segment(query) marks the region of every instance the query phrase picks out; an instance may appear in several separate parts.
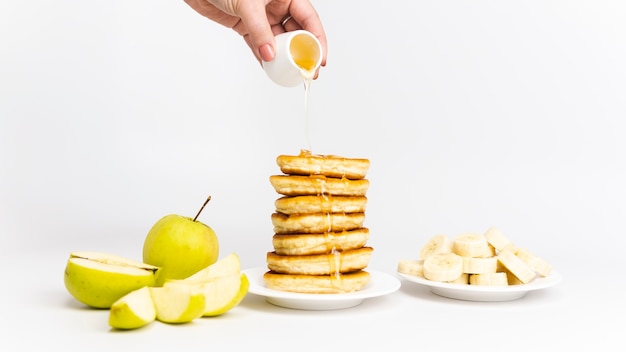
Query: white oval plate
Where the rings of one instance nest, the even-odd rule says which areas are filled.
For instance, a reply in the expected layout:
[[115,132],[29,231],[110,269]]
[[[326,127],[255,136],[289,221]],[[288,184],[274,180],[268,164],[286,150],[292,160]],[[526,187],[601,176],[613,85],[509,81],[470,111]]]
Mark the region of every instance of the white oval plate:
[[503,301],[509,301],[521,298],[531,291],[544,289],[555,285],[561,281],[562,277],[560,273],[554,271],[547,277],[538,277],[528,284],[505,286],[477,286],[447,283],[432,281],[425,278],[398,272],[397,274],[402,278],[408,281],[429,287],[432,293],[445,297],[459,300],[492,302]]
[[296,293],[280,291],[267,288],[262,275],[269,270],[265,267],[259,267],[242,271],[248,276],[250,282],[249,293],[264,296],[267,302],[280,307],[303,310],[332,310],[348,308],[356,306],[360,304],[366,299],[386,295],[394,292],[399,289],[401,284],[399,279],[389,274],[371,270],[367,270],[370,274],[370,282],[361,290],[356,292],[337,294],[314,294]]

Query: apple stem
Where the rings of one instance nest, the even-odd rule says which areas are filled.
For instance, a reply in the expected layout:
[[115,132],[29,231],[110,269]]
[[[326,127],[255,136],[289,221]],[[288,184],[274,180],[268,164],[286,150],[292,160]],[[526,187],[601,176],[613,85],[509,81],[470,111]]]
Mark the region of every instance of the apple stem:
[[211,198],[210,194],[202,206],[199,210],[195,217],[193,219],[194,223],[202,211],[205,207],[208,202],[209,202]]

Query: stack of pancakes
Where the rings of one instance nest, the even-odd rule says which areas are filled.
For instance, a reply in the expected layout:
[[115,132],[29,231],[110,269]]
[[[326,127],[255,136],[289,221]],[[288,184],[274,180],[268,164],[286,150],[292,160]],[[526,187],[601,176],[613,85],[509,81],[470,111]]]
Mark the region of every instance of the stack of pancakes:
[[366,245],[369,238],[369,229],[363,226],[367,201],[366,194],[370,182],[364,178],[369,168],[369,160],[328,155],[316,155],[304,150],[298,156],[282,155],[277,157],[277,163],[283,174],[270,176],[270,182],[280,196],[275,202],[275,211],[271,216],[274,228],[273,245],[274,251],[267,253],[267,263],[269,271],[265,273],[264,280],[268,288],[284,291],[304,293],[340,293],[358,291],[369,282],[370,276],[364,269],[368,266],[373,248]]

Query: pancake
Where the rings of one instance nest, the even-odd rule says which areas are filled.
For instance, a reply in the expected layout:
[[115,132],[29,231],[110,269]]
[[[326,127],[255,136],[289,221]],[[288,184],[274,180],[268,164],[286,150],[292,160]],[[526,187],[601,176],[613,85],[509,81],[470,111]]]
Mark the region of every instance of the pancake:
[[266,272],[263,277],[267,287],[275,290],[300,293],[321,294],[327,294],[346,293],[358,291],[364,288],[370,280],[370,274],[362,270],[336,275],[296,275],[282,274],[271,271]]
[[329,177],[355,179],[361,179],[365,177],[370,165],[370,160],[361,158],[349,158],[333,155],[324,155],[312,154],[308,151],[303,150],[298,156],[286,155],[279,155],[276,160],[277,163],[283,173],[291,175],[324,175]]
[[347,158],[335,155],[313,155],[307,150],[301,150],[300,155],[279,155],[275,160],[283,174],[270,176],[270,183],[280,196],[275,202],[275,211],[271,216],[274,232],[272,240],[273,251],[267,253],[266,259],[268,271],[263,275],[267,288],[283,291],[303,293],[343,293],[361,290],[370,280],[370,275],[366,270],[374,249],[366,245],[370,235],[369,230],[363,226],[367,201],[366,194],[370,185],[366,177],[370,164],[369,159],[357,158]]
[[276,211],[285,214],[320,213],[337,213],[341,212],[348,213],[361,213],[365,211],[368,199],[364,196],[351,196],[313,195],[306,195],[304,196],[285,196],[278,198],[275,202]]
[[362,227],[365,219],[365,213],[323,213],[301,214],[293,214],[289,215],[277,212],[271,215],[271,220],[274,226],[274,234],[316,233],[335,232],[339,231],[356,229]]
[[309,275],[329,275],[337,273],[343,273],[365,269],[368,265],[373,251],[373,247],[362,247],[357,249],[344,251],[336,251],[332,253],[311,255],[279,255],[274,252],[267,252],[266,259],[269,270],[279,273],[286,274]]
[[369,229],[365,228],[360,228],[355,230],[336,232],[312,234],[277,234],[273,236],[272,242],[275,253],[279,255],[306,255],[330,253],[334,250],[342,251],[360,248],[366,245],[369,238]]
[[271,175],[270,182],[277,193],[288,196],[313,195],[321,195],[326,194],[340,196],[365,196],[369,186],[369,181],[366,179],[352,180],[345,178],[334,178],[321,175],[302,176],[296,175]]

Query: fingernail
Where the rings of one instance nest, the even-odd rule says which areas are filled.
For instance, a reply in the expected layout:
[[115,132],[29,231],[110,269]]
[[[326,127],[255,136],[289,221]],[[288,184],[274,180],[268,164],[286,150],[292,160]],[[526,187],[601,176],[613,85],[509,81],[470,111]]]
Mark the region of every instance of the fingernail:
[[262,60],[268,62],[273,60],[275,55],[273,47],[269,44],[265,44],[259,48],[259,52]]

